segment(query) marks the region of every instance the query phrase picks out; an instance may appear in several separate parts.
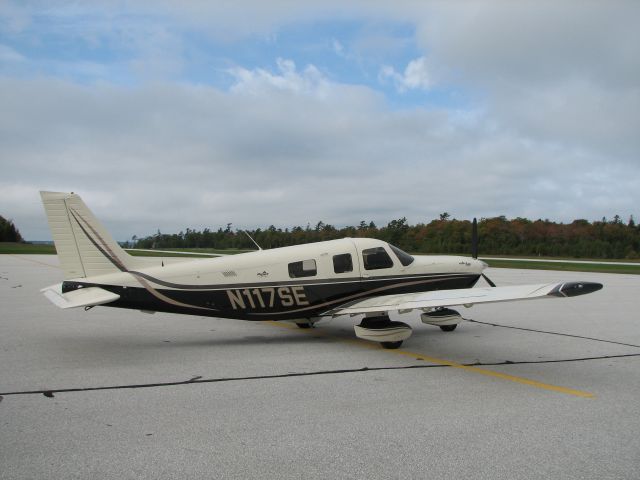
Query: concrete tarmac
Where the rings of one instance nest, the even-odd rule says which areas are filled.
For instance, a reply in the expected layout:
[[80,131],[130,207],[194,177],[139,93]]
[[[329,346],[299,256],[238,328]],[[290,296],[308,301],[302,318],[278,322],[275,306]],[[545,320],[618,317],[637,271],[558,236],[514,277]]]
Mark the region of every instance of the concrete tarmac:
[[415,331],[397,352],[355,338],[352,326],[358,318],[339,318],[321,322],[315,329],[301,330],[289,324],[259,323],[164,314],[153,315],[104,307],[64,311],[49,303],[38,290],[62,280],[56,256],[0,256],[0,479],[69,478],[348,478],[511,479],[635,479],[640,477],[640,324],[636,303],[640,292],[640,276],[530,270],[489,269],[486,273],[498,285],[580,280],[602,282],[604,290],[583,297],[482,305],[460,310],[466,320],[451,334],[421,323],[417,312],[397,316]]

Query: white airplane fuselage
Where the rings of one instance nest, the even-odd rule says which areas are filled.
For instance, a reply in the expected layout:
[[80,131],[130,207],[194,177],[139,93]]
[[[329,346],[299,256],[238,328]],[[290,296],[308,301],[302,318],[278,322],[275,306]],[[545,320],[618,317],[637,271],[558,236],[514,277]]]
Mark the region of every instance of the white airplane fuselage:
[[[159,258],[153,265],[132,269],[124,268],[118,258],[110,259],[121,271],[90,277],[65,280],[62,285],[62,293],[95,286],[118,295],[119,299],[107,305],[115,307],[250,320],[284,320],[311,319],[321,316],[335,307],[379,295],[471,288],[476,284],[487,264],[469,257],[455,256],[411,256],[383,241],[365,238],[346,238],[335,240],[212,258],[197,259],[164,264]],[[113,252],[102,252],[109,257]]]

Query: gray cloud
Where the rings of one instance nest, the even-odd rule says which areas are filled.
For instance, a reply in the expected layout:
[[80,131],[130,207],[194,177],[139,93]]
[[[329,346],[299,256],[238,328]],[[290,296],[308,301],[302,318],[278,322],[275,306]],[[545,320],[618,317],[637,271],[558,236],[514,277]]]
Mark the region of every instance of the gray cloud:
[[441,4],[425,13],[418,23],[418,37],[423,47],[430,52],[430,60],[447,80],[457,82],[485,96],[488,113],[494,121],[524,137],[539,142],[553,142],[577,149],[596,150],[609,161],[636,161],[640,145],[636,132],[640,119],[640,33],[637,24],[640,15],[640,3],[627,1],[613,2],[546,2],[496,2]]
[[[142,71],[154,73],[138,86],[93,83],[88,86],[46,77],[32,79],[0,77],[0,196],[1,214],[13,218],[27,239],[49,238],[37,193],[39,189],[77,191],[120,239],[149,234],[159,228],[170,233],[188,227],[220,226],[232,221],[238,227],[305,225],[319,220],[343,226],[370,219],[382,224],[405,215],[412,222],[427,221],[446,210],[458,217],[505,215],[566,220],[638,213],[639,146],[635,131],[640,123],[638,68],[637,7],[633,3],[599,4],[513,4],[501,3],[464,4],[407,2],[388,7],[381,1],[360,14],[357,2],[343,7],[326,3],[286,10],[288,2],[271,4],[261,14],[239,19],[241,10],[227,5],[223,10],[204,2],[192,4],[181,13],[182,22],[215,29],[223,22],[228,28],[216,32],[231,41],[238,35],[269,34],[288,22],[319,17],[362,18],[390,17],[415,23],[426,64],[436,83],[460,85],[476,95],[475,105],[466,110],[429,108],[391,109],[382,94],[366,86],[339,84],[313,65],[292,65],[286,58],[257,70],[238,66],[229,69],[230,91],[169,81],[181,67],[181,44],[171,31],[149,36],[147,43],[137,38],[136,51],[153,66],[139,64]],[[22,9],[15,21],[4,21],[16,32],[29,23]],[[167,1],[157,12],[162,17],[178,7]]]
[[417,22],[419,42],[436,58],[454,71],[473,76],[473,81],[491,83],[500,78],[526,84],[555,83],[559,79],[576,77],[615,87],[637,86],[640,79],[638,56],[640,33],[637,28],[637,20],[640,15],[640,5],[633,1],[602,2],[589,0],[578,3],[570,1],[565,2],[524,0],[519,2],[494,1],[476,2],[442,2],[425,9]]

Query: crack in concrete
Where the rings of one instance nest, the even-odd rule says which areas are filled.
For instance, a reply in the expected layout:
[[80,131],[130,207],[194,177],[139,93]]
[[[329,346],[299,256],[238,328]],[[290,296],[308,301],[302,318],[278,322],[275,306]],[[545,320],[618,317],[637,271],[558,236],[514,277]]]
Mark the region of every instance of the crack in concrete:
[[487,322],[485,322],[467,318],[463,318],[463,320],[474,323],[497,327],[538,333],[582,339],[599,342],[631,347],[640,348],[640,345],[626,343],[609,340],[600,339],[596,338],[564,333],[547,331],[508,325],[504,325]]
[[[164,382],[141,384],[135,384],[89,387],[66,388],[24,391],[0,392],[0,397],[5,396],[32,395],[41,394],[49,398],[54,398],[54,393],[69,393],[111,390],[120,390],[150,388],[211,383],[258,380],[313,376],[353,373],[361,373],[390,370],[402,370],[436,368],[453,368],[449,365],[433,364],[427,365],[416,365],[381,367],[366,367],[350,369],[326,370],[307,372],[291,372],[284,374],[262,375],[239,377],[225,377],[204,379],[200,376],[193,377],[185,381]],[[602,356],[547,360],[517,361],[506,360],[501,362],[480,362],[461,364],[468,367],[486,366],[525,365],[530,364],[563,363],[622,358],[633,357],[640,357],[640,353],[634,354],[608,355]]]

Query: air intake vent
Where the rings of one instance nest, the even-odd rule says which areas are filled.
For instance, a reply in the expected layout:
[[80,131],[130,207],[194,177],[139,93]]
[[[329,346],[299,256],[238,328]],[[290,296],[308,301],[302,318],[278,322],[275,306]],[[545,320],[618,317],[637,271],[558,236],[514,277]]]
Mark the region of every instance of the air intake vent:
[[229,270],[231,271],[223,271],[222,273],[224,277],[236,277],[237,275],[235,271]]

